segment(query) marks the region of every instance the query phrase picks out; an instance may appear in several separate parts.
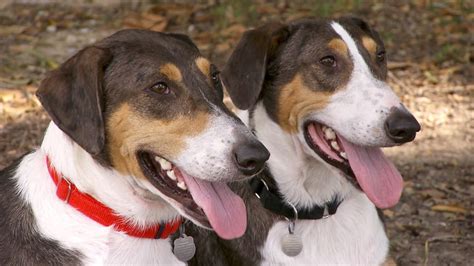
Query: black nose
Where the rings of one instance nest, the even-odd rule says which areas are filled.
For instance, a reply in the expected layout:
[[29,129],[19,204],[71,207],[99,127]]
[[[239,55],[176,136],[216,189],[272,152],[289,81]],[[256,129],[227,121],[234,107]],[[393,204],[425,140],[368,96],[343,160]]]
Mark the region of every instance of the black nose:
[[270,155],[269,151],[259,142],[242,142],[237,144],[233,150],[238,169],[245,175],[253,175],[258,173],[263,167],[265,163],[268,159]]
[[385,131],[387,135],[390,139],[396,143],[405,143],[411,141],[415,138],[417,132],[421,129],[420,125],[413,115],[405,109],[397,108],[392,108],[391,112],[388,117],[385,123]]

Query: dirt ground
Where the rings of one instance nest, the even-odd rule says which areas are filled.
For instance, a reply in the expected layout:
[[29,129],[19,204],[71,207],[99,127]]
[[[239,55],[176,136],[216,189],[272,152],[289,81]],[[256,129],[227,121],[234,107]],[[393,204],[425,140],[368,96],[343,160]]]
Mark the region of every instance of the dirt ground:
[[[5,167],[20,155],[38,146],[49,120],[33,94],[46,72],[54,68],[81,48],[122,28],[138,27],[186,33],[197,43],[203,54],[222,67],[232,48],[247,28],[272,20],[286,21],[308,16],[324,17],[351,14],[364,18],[379,31],[386,44],[389,57],[389,83],[422,124],[422,131],[414,142],[400,147],[385,150],[398,167],[404,177],[405,187],[401,202],[394,208],[384,211],[389,236],[391,240],[391,255],[399,265],[472,265],[474,261],[474,133],[474,90],[473,79],[474,3],[470,1],[388,1],[380,3],[365,1],[256,1],[243,0],[239,1],[205,1],[201,4],[172,3],[168,1],[130,2],[107,1],[107,5],[94,3],[99,1],[82,1],[78,4],[18,4],[0,3],[0,155],[0,168]],[[53,2],[46,0],[29,2]]]

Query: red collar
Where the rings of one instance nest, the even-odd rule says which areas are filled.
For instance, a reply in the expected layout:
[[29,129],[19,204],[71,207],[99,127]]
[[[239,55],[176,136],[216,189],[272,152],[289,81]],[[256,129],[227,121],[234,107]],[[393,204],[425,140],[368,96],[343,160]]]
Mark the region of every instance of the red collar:
[[177,231],[181,222],[180,219],[164,224],[158,224],[146,229],[141,229],[124,221],[124,219],[113,212],[113,210],[109,208],[89,195],[78,190],[75,185],[71,183],[54,168],[51,163],[48,156],[46,156],[47,167],[50,175],[57,187],[56,195],[62,200],[93,220],[105,226],[114,226],[115,230],[123,232],[131,236],[140,238],[165,239],[170,235]]

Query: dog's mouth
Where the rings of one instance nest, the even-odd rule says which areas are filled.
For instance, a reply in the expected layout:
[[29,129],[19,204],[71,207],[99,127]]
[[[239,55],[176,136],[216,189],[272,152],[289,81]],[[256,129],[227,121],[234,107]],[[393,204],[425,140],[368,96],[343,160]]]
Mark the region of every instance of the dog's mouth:
[[379,147],[371,147],[361,146],[350,142],[331,128],[322,124],[312,121],[304,124],[304,135],[307,145],[321,158],[326,162],[331,165],[342,171],[351,182],[362,189],[369,199],[379,208],[388,208],[397,204],[400,198],[403,187],[403,181],[400,174],[393,164],[384,155],[382,151]]
[[225,183],[215,182],[211,182],[191,176],[187,174],[172,163],[156,154],[148,151],[139,151],[137,154],[137,159],[144,174],[152,185],[167,197],[177,202],[182,206],[181,210],[192,219],[196,221],[204,227],[213,228],[220,237],[226,239],[232,239],[242,236],[246,229],[247,222],[245,205],[242,199],[230,190],[230,189]]

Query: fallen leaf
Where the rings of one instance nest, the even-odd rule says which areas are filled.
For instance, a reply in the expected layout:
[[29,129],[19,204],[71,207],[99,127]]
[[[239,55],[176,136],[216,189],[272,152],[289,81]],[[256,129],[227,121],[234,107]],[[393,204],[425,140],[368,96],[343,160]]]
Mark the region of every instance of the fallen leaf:
[[386,210],[383,210],[384,217],[385,216],[389,218],[393,218],[395,213],[394,212],[394,211],[388,209],[384,209]]
[[133,14],[125,18],[123,23],[125,27],[134,28],[143,28],[155,31],[164,31],[168,25],[168,21],[164,16],[148,13],[143,13],[141,14]]
[[453,205],[435,205],[431,207],[431,210],[439,212],[446,212],[457,213],[461,213],[466,214],[467,212],[468,211],[464,208],[459,206]]

